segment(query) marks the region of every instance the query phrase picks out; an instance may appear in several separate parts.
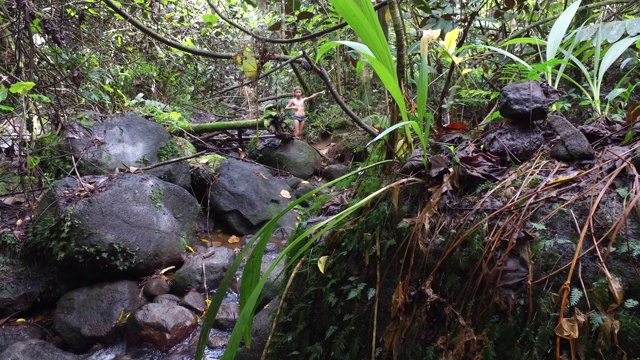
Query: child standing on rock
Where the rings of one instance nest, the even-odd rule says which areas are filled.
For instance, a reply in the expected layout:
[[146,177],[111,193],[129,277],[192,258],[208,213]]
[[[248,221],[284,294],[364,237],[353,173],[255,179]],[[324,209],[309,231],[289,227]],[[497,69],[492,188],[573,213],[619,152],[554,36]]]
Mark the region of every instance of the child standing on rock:
[[302,138],[302,132],[304,127],[304,123],[306,119],[305,106],[305,101],[313,98],[317,96],[326,92],[326,89],[315,93],[307,97],[302,97],[302,89],[299,87],[294,87],[294,94],[295,98],[291,99],[289,103],[286,105],[285,109],[294,109],[294,113],[293,117],[294,123],[294,136],[297,140]]

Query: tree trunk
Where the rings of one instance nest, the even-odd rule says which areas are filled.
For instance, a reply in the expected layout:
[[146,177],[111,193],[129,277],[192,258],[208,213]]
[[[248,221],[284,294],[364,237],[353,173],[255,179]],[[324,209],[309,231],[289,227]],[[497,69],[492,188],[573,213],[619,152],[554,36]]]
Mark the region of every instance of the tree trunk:
[[[396,0],[389,0],[388,4],[394,31],[396,38],[396,56],[397,60],[396,65],[396,69],[399,85],[402,91],[404,92],[404,88],[406,72],[406,46],[404,26],[401,18],[398,4]],[[397,132],[394,131],[389,134],[389,145],[390,147],[387,151],[386,158],[389,159],[393,158],[397,140]],[[390,127],[400,122],[400,112],[395,101],[390,114]]]
[[262,129],[266,128],[264,118],[257,119],[239,120],[219,122],[196,124],[179,125],[171,130],[172,133],[176,133],[185,132],[198,134],[210,132],[214,132],[230,130],[247,129],[261,128]]

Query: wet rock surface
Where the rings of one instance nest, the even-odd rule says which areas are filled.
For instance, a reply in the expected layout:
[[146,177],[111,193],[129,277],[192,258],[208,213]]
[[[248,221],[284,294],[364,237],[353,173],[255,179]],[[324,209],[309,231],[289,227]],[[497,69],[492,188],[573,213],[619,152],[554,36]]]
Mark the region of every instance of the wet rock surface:
[[129,317],[127,324],[127,338],[128,344],[134,346],[143,342],[149,343],[161,351],[166,352],[174,346],[187,338],[196,329],[197,323],[196,316],[190,311],[182,306],[166,304],[151,303],[142,307]]
[[[212,289],[216,287],[225,274],[228,268],[235,257],[234,252],[230,249],[222,247],[213,249],[210,253],[204,254],[197,254],[187,259],[181,268],[177,270],[172,279],[172,289],[175,294],[183,294],[192,289],[204,292],[205,284],[208,289]],[[206,283],[202,281],[206,278]]]
[[30,340],[14,343],[2,352],[0,352],[0,359],[7,360],[34,360],[38,359],[55,360],[79,360],[80,356],[61,350],[50,343],[43,340],[35,340]]
[[206,303],[205,299],[203,295],[196,291],[189,291],[182,299],[179,304],[184,307],[193,311],[199,315],[203,315],[205,311],[206,307]]
[[15,324],[17,325],[0,327],[0,354],[11,345],[15,343],[27,340],[44,340],[46,335],[44,330],[38,326],[27,324]]
[[143,290],[145,296],[153,298],[157,296],[169,293],[171,289],[167,279],[163,277],[153,277],[147,281],[144,285]]
[[118,321],[126,314],[131,313],[146,302],[144,298],[140,297],[140,290],[136,282],[130,281],[120,281],[81,288],[67,293],[59,300],[54,313],[54,329],[72,350],[79,353],[87,351],[92,345],[99,342],[106,344],[113,343],[118,339],[117,328]]

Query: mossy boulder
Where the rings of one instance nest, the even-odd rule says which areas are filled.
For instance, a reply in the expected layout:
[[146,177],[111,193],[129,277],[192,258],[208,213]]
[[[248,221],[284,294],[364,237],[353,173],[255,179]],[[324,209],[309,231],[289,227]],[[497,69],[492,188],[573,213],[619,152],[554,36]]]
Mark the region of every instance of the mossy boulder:
[[[173,138],[162,125],[131,113],[112,117],[103,117],[86,114],[64,128],[64,136],[66,140],[68,151],[77,159],[79,171],[83,175],[112,174],[115,168],[130,167],[141,168],[190,154],[194,149],[185,140]],[[180,161],[149,169],[147,172],[169,182],[188,188],[190,184],[190,176],[189,167],[186,161]]]
[[259,149],[260,154],[259,161],[263,164],[277,169],[286,171],[299,178],[307,178],[315,173],[321,167],[322,159],[321,155],[312,147],[304,141],[296,140],[286,142],[272,141],[267,143]]
[[115,176],[87,176],[78,180],[71,178],[63,179],[53,190],[49,191],[39,206],[38,213],[30,231],[30,244],[36,252],[47,254],[54,262],[65,267],[81,270],[80,274],[102,278],[112,273],[127,273],[137,275],[146,275],[158,269],[181,262],[181,255],[193,239],[199,207],[194,197],[181,187],[161,180],[155,176],[135,174],[122,174]]

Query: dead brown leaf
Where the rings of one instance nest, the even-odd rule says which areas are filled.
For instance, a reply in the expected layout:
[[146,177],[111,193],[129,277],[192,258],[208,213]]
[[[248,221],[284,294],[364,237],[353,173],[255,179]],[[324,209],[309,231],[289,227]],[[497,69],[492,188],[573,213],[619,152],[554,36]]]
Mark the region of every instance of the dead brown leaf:
[[565,339],[570,340],[579,338],[579,330],[578,324],[574,316],[570,318],[563,318],[560,323],[556,326],[555,331],[556,335]]

